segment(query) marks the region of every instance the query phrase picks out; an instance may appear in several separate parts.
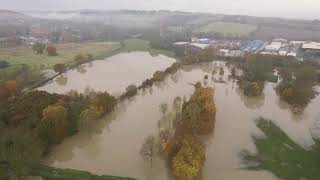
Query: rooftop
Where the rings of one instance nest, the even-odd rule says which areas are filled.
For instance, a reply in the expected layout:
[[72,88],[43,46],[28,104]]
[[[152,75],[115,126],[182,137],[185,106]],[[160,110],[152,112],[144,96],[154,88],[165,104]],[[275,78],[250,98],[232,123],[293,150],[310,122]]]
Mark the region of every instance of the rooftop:
[[304,43],[302,47],[302,49],[309,49],[320,50],[320,43],[316,42],[306,42],[308,43]]
[[176,42],[172,44],[176,45],[186,45],[191,43],[188,42]]
[[204,49],[210,46],[209,44],[193,43],[192,43],[189,45],[196,47],[203,49]]

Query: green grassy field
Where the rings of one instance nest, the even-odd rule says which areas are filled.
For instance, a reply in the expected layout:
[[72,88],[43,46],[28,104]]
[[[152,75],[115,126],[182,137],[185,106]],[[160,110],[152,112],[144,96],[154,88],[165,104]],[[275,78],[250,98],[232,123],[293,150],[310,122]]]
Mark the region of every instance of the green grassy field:
[[226,36],[248,36],[248,35],[258,29],[256,25],[245,24],[235,23],[217,22],[215,22],[210,24],[209,24],[199,28],[199,29],[196,30],[196,32],[213,33],[220,33]]
[[244,159],[248,164],[256,164],[256,166],[251,166],[249,165],[248,169],[261,170],[266,170],[270,171],[277,176],[282,179],[291,180],[299,180],[303,179],[314,180],[320,180],[320,143],[317,141],[313,148],[307,150],[302,147],[296,143],[291,139],[277,126],[270,121],[262,118],[257,121],[258,128],[265,134],[265,138],[254,138],[257,149],[257,154],[253,155],[244,151],[243,155]]
[[67,65],[73,64],[74,56],[81,53],[84,54],[90,53],[95,57],[104,54],[110,53],[114,51],[120,47],[119,43],[90,42],[84,43],[77,43],[63,44],[59,44],[53,45],[57,48],[58,56],[48,56],[45,51],[44,54],[35,54],[33,51],[31,46],[26,47],[6,48],[0,48],[0,59],[8,61],[12,65],[18,65],[25,64],[33,68],[37,68],[41,67],[45,69],[51,68],[54,65],[60,63],[64,63]]
[[149,54],[155,55],[162,54],[170,57],[174,57],[174,52],[172,51],[165,50],[159,49],[155,49],[151,47],[149,42],[141,39],[127,39],[123,41],[123,45],[124,45],[121,50],[121,51],[125,52],[136,51],[147,51],[151,53]]
[[66,169],[62,169],[50,167],[42,165],[38,165],[34,167],[33,168],[31,174],[31,175],[36,176],[40,176],[45,179],[48,180],[135,180],[137,179],[127,177],[123,177],[115,176],[104,175],[100,176],[92,174],[88,172],[76,170]]

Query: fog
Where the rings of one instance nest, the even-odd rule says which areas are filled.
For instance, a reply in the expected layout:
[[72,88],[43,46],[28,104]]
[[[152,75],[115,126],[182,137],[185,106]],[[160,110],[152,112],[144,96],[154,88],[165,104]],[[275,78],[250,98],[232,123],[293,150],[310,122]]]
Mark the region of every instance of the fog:
[[270,0],[266,1],[252,0],[116,0],[118,1],[110,0],[0,0],[1,9],[20,10],[20,11],[33,10],[64,10],[87,9],[96,9],[111,10],[122,9],[145,10],[158,10],[162,9],[167,10],[174,10],[196,12],[206,12],[220,14],[233,14],[257,16],[263,16],[310,19],[320,19],[320,0],[306,0],[302,1],[298,0]]

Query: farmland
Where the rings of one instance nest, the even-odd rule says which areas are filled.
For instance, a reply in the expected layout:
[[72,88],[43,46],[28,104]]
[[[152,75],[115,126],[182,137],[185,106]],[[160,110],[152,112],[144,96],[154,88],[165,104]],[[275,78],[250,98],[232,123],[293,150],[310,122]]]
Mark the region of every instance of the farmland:
[[54,65],[60,63],[64,63],[68,65],[73,64],[74,56],[78,54],[88,54],[86,53],[92,54],[94,58],[103,54],[106,55],[112,52],[120,47],[119,43],[90,42],[84,43],[77,43],[59,44],[53,45],[57,48],[58,56],[48,56],[45,51],[43,54],[38,54],[34,53],[31,46],[24,46],[12,48],[0,48],[0,58],[9,62],[11,66],[25,64],[35,69],[41,68],[42,69],[49,69]]
[[211,33],[219,33],[224,35],[225,36],[248,36],[248,35],[258,29],[256,25],[244,24],[236,23],[218,22],[214,22],[199,28],[196,32]]

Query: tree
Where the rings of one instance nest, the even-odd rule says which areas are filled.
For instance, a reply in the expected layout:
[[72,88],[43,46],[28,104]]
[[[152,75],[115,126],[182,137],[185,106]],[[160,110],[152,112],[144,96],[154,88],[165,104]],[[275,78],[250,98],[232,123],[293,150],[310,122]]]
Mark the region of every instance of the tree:
[[176,97],[175,98],[173,103],[173,107],[176,113],[180,113],[181,110],[182,100],[180,96],[178,96]]
[[116,99],[108,93],[106,92],[99,92],[94,95],[94,96],[91,100],[90,104],[91,108],[95,110],[99,115],[99,117],[100,117],[106,113],[107,113],[111,112],[114,108],[116,104]]
[[7,68],[9,65],[10,64],[6,61],[2,60],[0,60],[0,69]]
[[126,95],[130,97],[136,95],[137,93],[137,89],[136,85],[132,85],[134,84],[130,85],[126,88]]
[[153,161],[153,157],[156,149],[155,146],[155,137],[153,135],[149,135],[144,141],[140,150],[140,153],[143,159],[148,162],[150,163],[150,167],[152,168]]
[[156,71],[153,75],[153,80],[156,81],[162,81],[165,77],[165,73],[161,71]]
[[38,127],[40,137],[47,143],[50,144],[60,143],[67,134],[67,129],[69,125],[68,120],[68,118],[67,109],[61,105],[57,104],[53,105],[49,105],[45,110],[44,108],[43,113],[41,121]]
[[99,117],[98,111],[97,113],[94,109],[89,109],[91,108],[87,109],[81,112],[80,116],[79,117],[79,124],[80,128],[87,127],[91,125],[89,124],[93,124],[93,121],[98,119]]
[[205,160],[205,150],[204,146],[200,141],[200,140],[192,136],[188,135],[183,138],[181,142],[181,146],[176,155],[173,159],[172,162],[173,174],[180,180],[193,180],[197,178],[200,174]]
[[43,54],[44,48],[45,50],[46,45],[41,43],[37,43],[33,45],[33,51],[34,51],[38,54]]
[[74,61],[78,62],[76,63],[81,63],[85,58],[82,54],[78,54],[74,57]]
[[54,71],[57,73],[62,74],[64,72],[66,68],[64,64],[58,64],[54,65]]
[[[1,129],[0,148],[0,172],[3,171],[9,177],[21,176],[28,175],[31,169],[30,167],[39,161],[44,150],[44,146],[41,142],[37,135],[31,131],[23,128],[12,128],[8,129]],[[2,179],[2,175],[4,174],[0,174],[0,179]]]
[[50,45],[50,46],[47,47],[46,50],[49,56],[57,56],[58,55],[57,50],[55,46]]
[[168,109],[168,104],[163,102],[163,103],[160,104],[159,107],[161,114],[162,112],[163,118],[166,113]]

